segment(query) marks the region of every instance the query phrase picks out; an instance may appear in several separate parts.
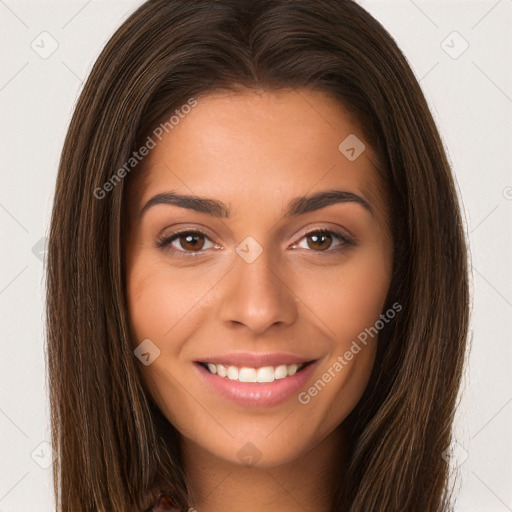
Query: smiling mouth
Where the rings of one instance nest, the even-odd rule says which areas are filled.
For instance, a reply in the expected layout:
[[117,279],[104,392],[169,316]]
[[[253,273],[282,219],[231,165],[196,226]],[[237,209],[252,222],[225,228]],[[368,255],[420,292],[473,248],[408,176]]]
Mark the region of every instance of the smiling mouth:
[[279,380],[285,379],[294,375],[300,372],[315,361],[309,361],[304,363],[273,366],[254,367],[238,366],[200,362],[198,363],[202,366],[210,373],[229,380],[234,381],[250,383],[270,383]]

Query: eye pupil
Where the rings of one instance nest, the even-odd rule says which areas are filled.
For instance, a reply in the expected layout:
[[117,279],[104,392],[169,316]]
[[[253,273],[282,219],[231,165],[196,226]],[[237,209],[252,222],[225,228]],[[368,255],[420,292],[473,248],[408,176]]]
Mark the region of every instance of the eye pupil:
[[[324,250],[329,248],[331,241],[331,236],[327,234],[321,233],[317,233],[319,234],[310,235],[308,238],[308,247],[315,250]],[[315,247],[310,243],[309,242],[310,238],[312,241],[313,239],[313,245],[318,245]],[[322,245],[321,239],[323,239],[324,243]],[[325,240],[327,240],[327,244],[325,244]],[[318,246],[319,244],[320,246],[319,248]]]
[[[199,250],[203,247],[204,243],[204,238],[201,234],[195,233],[191,233],[183,235],[179,237],[181,242],[181,246],[186,250]],[[197,243],[197,238],[203,238],[202,242]],[[190,247],[185,246],[189,243]],[[183,239],[185,241],[183,244]]]

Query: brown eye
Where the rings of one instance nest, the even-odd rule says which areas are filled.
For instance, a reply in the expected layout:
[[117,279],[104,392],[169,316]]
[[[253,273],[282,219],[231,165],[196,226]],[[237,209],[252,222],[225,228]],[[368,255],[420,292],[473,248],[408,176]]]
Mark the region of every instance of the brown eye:
[[[214,245],[206,234],[198,231],[183,231],[181,232],[176,232],[163,237],[157,241],[157,246],[162,249],[179,255],[198,255]],[[206,246],[207,242],[211,245]]]
[[185,250],[194,251],[201,250],[205,243],[203,235],[198,233],[187,233],[185,234],[180,234],[177,238],[180,242],[181,247]]
[[[319,253],[332,253],[339,250],[348,249],[348,248],[356,245],[356,242],[346,235],[341,233],[329,230],[316,230],[305,235],[297,245],[298,248],[308,249],[308,250]],[[306,246],[303,245],[303,240],[306,240]],[[338,241],[337,245],[334,241]]]
[[332,242],[332,238],[330,234],[319,233],[317,234],[309,235],[306,237],[308,241],[308,247],[313,250],[322,251],[329,249]]

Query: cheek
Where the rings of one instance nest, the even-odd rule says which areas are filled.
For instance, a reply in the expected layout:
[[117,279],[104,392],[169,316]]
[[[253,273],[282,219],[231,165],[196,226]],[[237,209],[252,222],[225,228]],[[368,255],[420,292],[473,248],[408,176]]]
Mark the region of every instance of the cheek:
[[185,434],[190,428],[190,424],[182,421],[183,417],[196,419],[198,426],[206,419],[197,415],[196,403],[188,394],[183,392],[183,382],[187,382],[187,365],[182,364],[184,344],[197,327],[202,303],[201,299],[214,284],[212,277],[204,278],[209,272],[198,273],[192,270],[172,267],[160,256],[152,254],[151,250],[146,249],[139,252],[133,252],[126,274],[127,297],[132,344],[134,349],[144,340],[148,339],[159,349],[159,355],[147,366],[141,366],[144,382],[151,395],[167,418]]
[[380,318],[389,287],[391,271],[391,261],[388,252],[384,253],[381,245],[359,251],[356,256],[340,266],[322,270],[323,274],[317,271],[301,281],[303,287],[300,292],[306,304],[318,319],[314,322],[330,339],[329,354],[309,388],[304,389],[298,400],[310,415],[311,421],[318,421],[317,432],[320,437],[330,432],[347,417],[360,400],[372,372],[377,346],[378,332],[373,329]]
[[202,299],[215,284],[212,274],[206,270],[199,273],[191,268],[174,268],[169,265],[160,257],[154,257],[146,252],[134,257],[127,271],[127,294],[130,322],[134,344],[146,338],[163,341],[167,340],[165,349],[172,350],[173,346],[172,340],[180,339],[179,333],[194,321],[201,308]]
[[316,268],[295,277],[297,294],[317,318],[316,322],[332,341],[337,350],[344,350],[348,344],[367,328],[375,324],[381,314],[389,287],[391,274],[391,264],[388,252],[383,253],[382,246],[376,245],[367,247],[356,252],[340,265]]

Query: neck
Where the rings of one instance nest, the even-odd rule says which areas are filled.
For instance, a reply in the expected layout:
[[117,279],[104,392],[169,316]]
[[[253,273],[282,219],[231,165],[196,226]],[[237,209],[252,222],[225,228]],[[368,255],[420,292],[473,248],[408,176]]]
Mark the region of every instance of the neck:
[[297,459],[281,465],[263,468],[246,466],[221,459],[203,449],[188,439],[183,439],[183,447],[184,459],[191,499],[190,506],[199,512],[258,512],[262,510],[278,510],[282,512],[302,512],[307,511],[330,512],[335,488],[344,474],[346,461],[346,445],[347,435],[346,426],[342,425],[312,449]]

